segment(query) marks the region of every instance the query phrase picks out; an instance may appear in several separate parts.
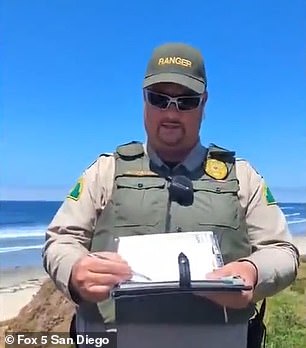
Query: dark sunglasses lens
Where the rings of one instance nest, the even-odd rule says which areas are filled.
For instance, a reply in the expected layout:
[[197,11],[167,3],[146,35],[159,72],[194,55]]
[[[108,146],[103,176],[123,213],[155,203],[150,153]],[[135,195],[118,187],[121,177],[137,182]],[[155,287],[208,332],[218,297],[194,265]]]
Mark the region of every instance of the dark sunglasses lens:
[[196,96],[195,97],[185,98],[178,98],[178,105],[180,110],[190,110],[194,109],[198,107],[200,102],[200,97]]
[[150,104],[157,107],[164,109],[167,107],[169,99],[165,96],[155,93],[149,92],[148,90],[147,95],[147,97]]

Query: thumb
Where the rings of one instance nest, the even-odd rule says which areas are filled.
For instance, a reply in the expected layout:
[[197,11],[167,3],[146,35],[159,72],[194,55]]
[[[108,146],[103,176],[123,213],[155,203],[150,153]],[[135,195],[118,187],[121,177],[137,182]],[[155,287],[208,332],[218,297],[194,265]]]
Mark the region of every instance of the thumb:
[[213,272],[210,272],[206,274],[206,278],[209,279],[221,279],[219,278],[224,277],[231,276],[231,273],[229,269],[225,268],[221,268],[217,269],[214,269]]

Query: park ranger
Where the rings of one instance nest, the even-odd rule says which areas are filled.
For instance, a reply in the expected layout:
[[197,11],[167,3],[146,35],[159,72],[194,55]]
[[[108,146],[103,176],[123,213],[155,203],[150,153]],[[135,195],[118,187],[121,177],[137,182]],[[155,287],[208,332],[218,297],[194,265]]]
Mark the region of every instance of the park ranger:
[[[81,175],[48,227],[43,255],[44,267],[59,289],[70,299],[79,305],[77,323],[79,330],[93,331],[95,326],[115,322],[114,314],[111,310],[109,294],[112,287],[120,282],[131,278],[132,272],[128,264],[117,253],[107,250],[105,246],[109,237],[138,233],[161,233],[165,231],[164,220],[167,202],[166,176],[183,175],[192,180],[194,191],[194,203],[188,207],[173,206],[170,232],[213,229],[220,238],[225,265],[208,276],[213,277],[232,275],[239,276],[254,289],[237,294],[210,295],[210,299],[216,303],[231,309],[246,309],[256,302],[273,295],[290,285],[296,277],[298,265],[298,252],[294,245],[284,216],[261,175],[257,173],[248,161],[235,158],[235,153],[213,144],[206,147],[200,141],[199,133],[208,96],[206,74],[202,56],[198,50],[188,45],[172,43],[156,47],[148,64],[143,84],[144,118],[147,140],[145,144],[134,142],[118,146],[114,153],[101,155]],[[99,253],[107,259],[89,257],[91,252]]]

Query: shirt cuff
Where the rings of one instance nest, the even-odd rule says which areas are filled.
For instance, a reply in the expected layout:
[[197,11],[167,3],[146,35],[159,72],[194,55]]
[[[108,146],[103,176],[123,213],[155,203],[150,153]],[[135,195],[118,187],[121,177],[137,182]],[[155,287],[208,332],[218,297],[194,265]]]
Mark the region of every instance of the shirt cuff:
[[[45,268],[50,277],[56,285],[57,289],[61,291],[68,300],[72,302],[76,305],[78,305],[80,300],[79,296],[76,291],[72,289],[70,283],[72,269],[75,263],[87,254],[79,250],[73,249],[71,253],[70,253],[64,257],[62,257],[60,261],[58,261],[56,265],[52,264],[52,267],[46,263]],[[55,247],[59,247],[58,245]]]
[[254,302],[258,302],[267,297],[272,296],[289,286],[295,279],[297,274],[297,261],[292,253],[287,250],[272,248],[265,248],[255,252],[249,256],[238,260],[241,261],[247,261],[252,263],[257,268],[257,282],[254,291]]

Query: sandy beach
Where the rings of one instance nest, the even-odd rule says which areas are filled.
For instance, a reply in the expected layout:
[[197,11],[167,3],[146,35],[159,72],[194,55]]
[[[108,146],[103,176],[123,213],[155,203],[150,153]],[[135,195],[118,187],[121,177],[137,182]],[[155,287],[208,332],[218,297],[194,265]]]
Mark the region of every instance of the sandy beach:
[[294,243],[298,249],[300,253],[300,255],[306,258],[306,234],[304,235],[298,236],[294,236]]
[[[44,280],[48,278],[48,276],[42,268],[36,267],[28,267],[26,268],[18,268],[3,270],[0,269],[1,280],[0,287],[0,321],[14,318],[24,306],[30,302],[32,298],[39,290]],[[306,235],[294,237],[294,242],[301,254],[306,258]]]
[[8,320],[18,315],[20,309],[30,302],[32,298],[39,290],[43,282],[48,276],[42,268],[36,267],[29,267],[23,268],[19,268],[0,270],[0,309],[0,321]]

